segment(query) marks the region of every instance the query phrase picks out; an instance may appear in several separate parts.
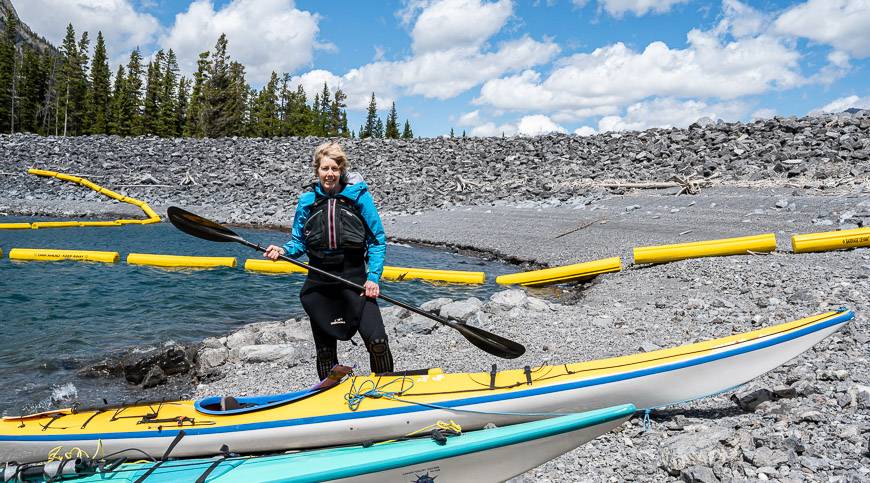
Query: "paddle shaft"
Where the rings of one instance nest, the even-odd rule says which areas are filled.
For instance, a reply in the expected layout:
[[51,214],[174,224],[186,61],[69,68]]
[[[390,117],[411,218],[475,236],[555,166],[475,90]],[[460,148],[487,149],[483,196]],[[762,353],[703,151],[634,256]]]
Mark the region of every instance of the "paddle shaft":
[[[348,286],[364,292],[365,288],[363,286],[342,277],[283,255],[279,255],[280,259],[340,282]],[[445,325],[452,326],[456,325],[456,323],[432,313],[382,294],[377,297],[390,303],[401,307],[418,314],[429,318]],[[266,249],[260,245],[252,243],[239,237],[239,242],[258,251],[266,253]]]

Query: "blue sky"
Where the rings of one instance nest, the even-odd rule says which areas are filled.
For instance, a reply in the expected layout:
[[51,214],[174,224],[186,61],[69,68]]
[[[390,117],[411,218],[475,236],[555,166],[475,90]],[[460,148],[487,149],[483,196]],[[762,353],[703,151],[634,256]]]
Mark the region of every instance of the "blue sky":
[[436,136],[465,130],[469,135],[532,135],[554,131],[582,134],[687,125],[701,117],[746,121],[778,115],[798,115],[856,107],[870,108],[870,0],[741,1],[667,0],[410,0],[401,2],[280,0],[12,0],[21,18],[39,33],[58,45],[70,21],[78,32],[103,30],[114,63],[123,62],[137,45],[147,57],[160,48],[176,50],[183,71],[192,72],[198,52],[211,50],[220,32],[228,34],[230,55],[246,65],[248,82],[260,88],[273,70],[288,73],[311,94],[325,83],[349,94],[349,121],[353,130],[360,126],[369,97],[374,91],[383,115],[391,102],[396,102],[400,120],[410,119],[416,135]]

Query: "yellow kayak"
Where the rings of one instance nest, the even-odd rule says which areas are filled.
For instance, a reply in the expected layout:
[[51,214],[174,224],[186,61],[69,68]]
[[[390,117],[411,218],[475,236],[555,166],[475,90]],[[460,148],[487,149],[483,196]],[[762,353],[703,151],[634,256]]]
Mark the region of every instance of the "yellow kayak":
[[854,318],[851,311],[842,309],[732,336],[657,351],[593,361],[479,373],[443,373],[439,368],[386,375],[351,375],[332,387],[270,396],[169,401],[126,406],[79,409],[69,408],[32,415],[5,417],[0,424],[0,461],[32,462],[69,454],[98,457],[117,452],[138,459],[144,452],[159,458],[175,439],[172,457],[219,454],[222,444],[237,454],[328,446],[400,437],[440,421],[453,420],[469,431],[492,423],[499,426],[541,419],[564,413],[585,411],[632,403],[640,410],[663,406],[716,394],[742,384],[777,367],[812,347]]

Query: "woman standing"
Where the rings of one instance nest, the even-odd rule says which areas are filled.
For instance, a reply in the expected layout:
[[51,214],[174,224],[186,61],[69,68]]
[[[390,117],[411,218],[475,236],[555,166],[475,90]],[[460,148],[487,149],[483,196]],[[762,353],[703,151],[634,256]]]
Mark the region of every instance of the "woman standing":
[[368,349],[372,373],[393,372],[393,360],[377,301],[386,248],[386,239],[382,223],[366,184],[358,174],[350,173],[346,155],[338,143],[324,143],[314,150],[314,170],[318,180],[312,191],[304,193],[298,201],[290,240],[282,246],[269,245],[264,257],[275,260],[281,255],[297,258],[307,253],[311,265],[364,286],[365,292],[361,294],[339,282],[310,271],[300,293],[301,302],[310,319],[316,350],[317,372],[321,380],[326,378],[332,368],[337,364],[337,340],[350,340],[358,331]]

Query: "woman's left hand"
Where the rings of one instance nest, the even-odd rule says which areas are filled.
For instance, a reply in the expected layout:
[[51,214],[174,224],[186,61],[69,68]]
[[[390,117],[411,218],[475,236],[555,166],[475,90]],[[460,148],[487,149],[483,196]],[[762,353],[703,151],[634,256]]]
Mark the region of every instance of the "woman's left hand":
[[370,280],[367,280],[364,285],[365,292],[362,295],[371,298],[377,298],[380,292],[378,284]]

